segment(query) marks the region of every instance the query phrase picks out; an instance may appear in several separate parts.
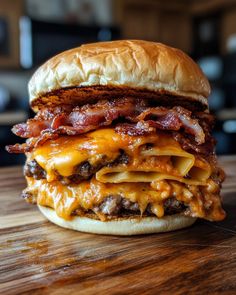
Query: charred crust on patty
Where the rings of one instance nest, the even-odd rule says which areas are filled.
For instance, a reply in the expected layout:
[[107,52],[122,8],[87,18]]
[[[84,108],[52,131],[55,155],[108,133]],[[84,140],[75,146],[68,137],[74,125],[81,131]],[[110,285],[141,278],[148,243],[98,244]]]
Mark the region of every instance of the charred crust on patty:
[[[67,105],[80,106],[88,103],[91,104],[97,103],[100,100],[110,100],[111,98],[116,99],[127,97],[129,98],[142,99],[147,99],[152,105],[161,106],[167,106],[171,107],[179,105],[186,108],[190,110],[199,111],[203,111],[207,109],[207,105],[205,105],[189,96],[184,98],[180,96],[174,95],[170,92],[163,90],[154,91],[148,90],[144,88],[142,89],[134,88],[123,86],[106,86],[99,85],[95,86],[88,86],[66,87],[54,90],[38,97],[38,98],[32,101],[31,106],[33,109],[36,108],[39,110],[46,107],[54,107],[63,104]],[[71,97],[73,97],[74,102],[71,102]]]
[[[110,220],[123,217],[136,216],[142,217],[149,216],[155,216],[151,209],[151,204],[148,204],[146,209],[142,214],[139,207],[138,202],[133,202],[124,197],[117,195],[109,195],[98,205],[93,208],[89,210],[85,210],[82,208],[77,209],[72,212],[72,216],[93,216],[94,219],[99,219],[99,217],[104,219],[108,219]],[[165,215],[171,215],[179,213],[185,214],[186,211],[188,215],[190,211],[191,212],[189,208],[179,201],[173,197],[164,200],[164,205]]]
[[46,178],[46,171],[40,166],[36,160],[31,160],[33,161],[26,162],[26,163],[24,167],[24,175],[28,177],[32,177],[37,180],[44,179]]
[[[57,172],[56,170],[54,171],[57,176],[57,180],[59,180],[63,185],[67,185],[71,183],[78,184],[83,181],[91,179],[97,171],[106,166],[110,167],[118,165],[123,164],[127,165],[130,160],[129,156],[123,151],[125,150],[120,149],[120,153],[115,160],[108,159],[105,155],[101,155],[96,163],[92,164],[88,161],[85,161],[74,167],[73,174],[67,177],[64,177]],[[43,179],[47,179],[47,174],[45,170],[40,166],[36,160],[26,162],[24,169],[24,175],[28,177],[32,177],[37,180]]]

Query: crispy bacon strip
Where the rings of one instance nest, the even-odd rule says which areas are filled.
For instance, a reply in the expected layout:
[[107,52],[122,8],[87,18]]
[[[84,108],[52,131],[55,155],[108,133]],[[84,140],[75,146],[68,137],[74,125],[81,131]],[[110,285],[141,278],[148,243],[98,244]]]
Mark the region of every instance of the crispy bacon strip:
[[189,150],[194,151],[197,153],[198,153],[206,155],[214,154],[214,147],[216,143],[215,139],[212,136],[208,136],[206,142],[200,145],[197,144],[192,140],[186,136],[179,132],[172,132],[172,135],[175,140],[179,143],[184,150],[189,151]]
[[55,114],[54,116],[48,111],[44,111],[40,114],[36,115],[35,119],[30,119],[25,123],[18,124],[13,127],[12,131],[17,135],[24,138],[39,137],[42,131],[47,129],[51,131],[58,130],[62,134],[72,135],[85,133],[91,130],[97,129],[98,127],[111,125],[113,121],[121,117],[125,118],[128,117],[133,117],[140,113],[144,108],[146,104],[144,100],[137,100],[125,98],[124,99],[109,101],[102,101],[92,105],[86,105],[74,108],[71,112],[68,112],[68,107],[54,110]]
[[[7,150],[10,152],[26,152],[42,144],[49,139],[55,138],[62,134],[69,135],[73,135],[82,134],[98,128],[104,126],[115,124],[116,131],[120,133],[125,133],[133,136],[151,133],[156,131],[156,129],[167,130],[174,132],[184,130],[186,134],[193,136],[188,140],[192,143],[185,146],[198,145],[202,145],[205,141],[205,134],[209,136],[209,126],[212,121],[212,117],[206,113],[200,113],[192,115],[191,111],[179,106],[171,108],[161,107],[149,107],[147,101],[142,99],[136,100],[132,98],[124,98],[109,101],[105,100],[92,105],[88,104],[81,107],[61,106],[54,109],[48,109],[42,110],[36,115],[34,119],[30,119],[25,123],[18,124],[13,127],[13,132],[18,136],[32,139],[22,146],[18,145],[12,146],[8,146]],[[198,117],[202,117],[201,126],[198,121]],[[118,119],[122,119],[125,123],[119,123]]]
[[10,153],[23,153],[30,152],[32,149],[32,145],[29,145],[28,143],[25,143],[21,144],[9,145],[5,147],[6,151]]
[[48,140],[51,139],[55,139],[59,137],[59,135],[57,132],[43,131],[39,138],[32,138],[26,141],[28,142],[21,144],[10,145],[6,146],[6,150],[10,153],[25,153],[29,152],[33,150],[33,148],[37,147],[43,144]]
[[41,131],[46,129],[50,128],[51,121],[43,120],[30,119],[26,122],[28,123],[21,123],[16,125],[12,128],[12,132],[18,136],[25,138],[37,137],[40,135]]
[[199,124],[197,119],[191,119],[191,112],[181,107],[176,107],[169,109],[162,107],[157,107],[155,108],[149,108],[143,112],[137,117],[137,121],[141,121],[143,120],[149,122],[150,126],[158,128],[157,129],[178,131],[182,127],[185,131],[187,133],[194,136],[196,141],[199,145],[205,142],[205,136],[204,132],[202,128]]
[[127,135],[134,136],[140,136],[156,132],[156,128],[151,126],[150,126],[149,122],[141,121],[140,121],[136,124],[122,123],[117,125],[114,130],[118,133],[129,134]]

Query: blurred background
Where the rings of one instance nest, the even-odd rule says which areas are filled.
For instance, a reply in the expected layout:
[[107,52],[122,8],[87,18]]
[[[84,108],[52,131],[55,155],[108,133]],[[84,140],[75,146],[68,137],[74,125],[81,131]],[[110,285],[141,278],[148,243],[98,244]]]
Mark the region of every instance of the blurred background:
[[25,156],[8,154],[4,149],[5,145],[23,141],[11,133],[10,129],[13,124],[25,121],[28,117],[33,115],[29,109],[28,104],[27,84],[30,77],[37,67],[49,58],[59,52],[84,43],[130,38],[157,41],[182,49],[196,60],[210,81],[212,88],[212,93],[209,99],[210,109],[216,116],[217,122],[214,134],[218,141],[217,154],[236,154],[236,0],[170,0],[166,1],[150,0],[29,0],[0,0],[0,166],[23,163]]

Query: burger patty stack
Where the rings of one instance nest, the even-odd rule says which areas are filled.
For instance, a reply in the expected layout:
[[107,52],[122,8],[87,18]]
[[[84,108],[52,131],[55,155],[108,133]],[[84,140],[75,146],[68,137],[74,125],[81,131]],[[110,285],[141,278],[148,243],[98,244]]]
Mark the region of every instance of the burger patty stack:
[[43,214],[50,220],[58,225],[88,232],[126,235],[166,231],[172,230],[191,225],[198,217],[213,221],[224,220],[225,213],[221,206],[220,192],[221,184],[224,179],[224,172],[218,167],[214,150],[215,142],[211,134],[215,118],[209,113],[207,98],[210,92],[210,87],[208,81],[193,60],[181,51],[158,43],[133,40],[89,44],[64,52],[50,59],[37,70],[29,82],[30,107],[36,112],[35,117],[13,127],[13,132],[20,137],[27,138],[26,143],[7,147],[8,151],[14,153],[26,153],[27,159],[24,170],[28,185],[22,195],[28,202],[37,203]]

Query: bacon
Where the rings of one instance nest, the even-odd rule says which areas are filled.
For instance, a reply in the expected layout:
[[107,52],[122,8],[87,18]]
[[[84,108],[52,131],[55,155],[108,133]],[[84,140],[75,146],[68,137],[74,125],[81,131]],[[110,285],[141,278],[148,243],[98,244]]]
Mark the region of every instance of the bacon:
[[138,100],[124,98],[119,100],[114,101],[105,101],[99,102],[94,105],[86,105],[82,107],[78,107],[73,110],[69,116],[69,121],[76,130],[78,130],[78,133],[84,133],[84,129],[87,131],[95,129],[100,126],[106,126],[111,125],[113,121],[121,117],[125,118],[134,116],[139,113],[143,109],[145,104],[143,100]]
[[206,137],[210,136],[212,130],[215,124],[215,117],[212,115],[208,113],[200,112],[196,112],[198,113],[194,114],[196,119],[198,119],[201,124],[201,126],[205,134],[205,138]]
[[73,110],[74,106],[72,105],[67,105],[61,104],[63,105],[58,106],[43,108],[36,114],[35,119],[44,120],[51,120],[57,115],[64,113],[69,113]]
[[18,136],[25,138],[27,138],[36,137],[40,135],[41,131],[46,129],[50,127],[50,121],[33,119],[30,119],[26,122],[28,123],[21,123],[16,125],[12,128],[12,132]]
[[6,151],[10,153],[24,153],[28,152],[32,150],[32,146],[27,143],[25,143],[21,144],[9,145],[5,147]]
[[55,130],[59,128],[61,126],[65,125],[67,121],[67,117],[66,114],[62,113],[63,114],[59,114],[54,117],[50,125],[51,129]]
[[38,113],[33,119],[29,119],[26,123],[21,123],[16,125],[12,128],[12,132],[18,136],[22,137],[23,138],[29,138],[36,137],[40,136],[40,135],[43,130],[52,129],[57,129],[60,125],[61,127],[62,123],[61,116],[66,117],[66,115],[65,114],[72,111],[72,106],[63,105],[62,106],[58,106],[52,109],[53,108],[44,109],[39,112]]
[[[163,130],[167,130],[171,132],[185,132],[184,134],[189,135],[188,140],[184,141],[184,145],[190,149],[199,150],[205,141],[210,135],[210,126],[213,121],[212,116],[206,113],[198,113],[192,114],[192,112],[180,106],[171,108],[161,107],[149,107],[148,101],[143,99],[123,98],[114,100],[105,100],[92,104],[76,107],[64,105],[53,108],[43,109],[38,112],[34,119],[30,119],[25,123],[15,125],[12,130],[17,135],[22,137],[32,139],[22,146],[18,145],[10,146],[6,149],[11,152],[26,152],[42,144],[47,140],[56,138],[60,135],[67,135],[71,136],[85,133],[103,126],[108,126],[112,124],[117,132],[128,134],[132,136],[142,135],[155,132],[158,129]],[[198,118],[201,118],[200,123]]]
[[208,137],[206,142],[204,144],[198,145],[192,140],[186,136],[179,132],[172,132],[172,135],[175,140],[179,143],[184,150],[188,151],[190,150],[195,152],[198,153],[206,155],[214,154],[214,147],[216,143],[215,139],[211,136]]
[[55,132],[54,133],[50,131],[43,131],[39,138],[32,138],[25,143],[21,144],[10,145],[6,146],[6,150],[10,153],[25,153],[30,152],[35,148],[39,146],[44,144],[47,140],[59,138],[59,134]]
[[114,130],[118,133],[127,134],[131,136],[140,136],[156,132],[156,128],[150,126],[148,122],[140,121],[136,124],[122,123],[117,125]]
[[63,134],[74,135],[84,133],[96,129],[101,126],[109,126],[115,119],[136,116],[145,106],[145,100],[136,100],[129,98],[124,98],[119,100],[106,101],[102,101],[92,105],[87,105],[75,108],[70,112],[68,113],[69,107],[65,106],[60,108],[58,107],[54,110],[44,110],[40,113],[36,115],[35,119],[30,119],[25,123],[18,124],[13,127],[12,131],[17,135],[24,138],[39,137],[42,131],[47,129],[51,131],[57,130]]
[[[191,112],[181,107],[175,107],[171,109],[167,109],[163,107],[157,107],[155,108],[148,108],[137,117],[137,121],[145,120],[153,127],[164,130],[171,130],[176,131],[180,130],[180,127],[184,129],[186,133],[193,135],[197,144],[202,144],[205,140],[205,136],[204,132],[202,128],[199,124],[197,119],[191,119]],[[151,118],[151,120],[148,119]]]

